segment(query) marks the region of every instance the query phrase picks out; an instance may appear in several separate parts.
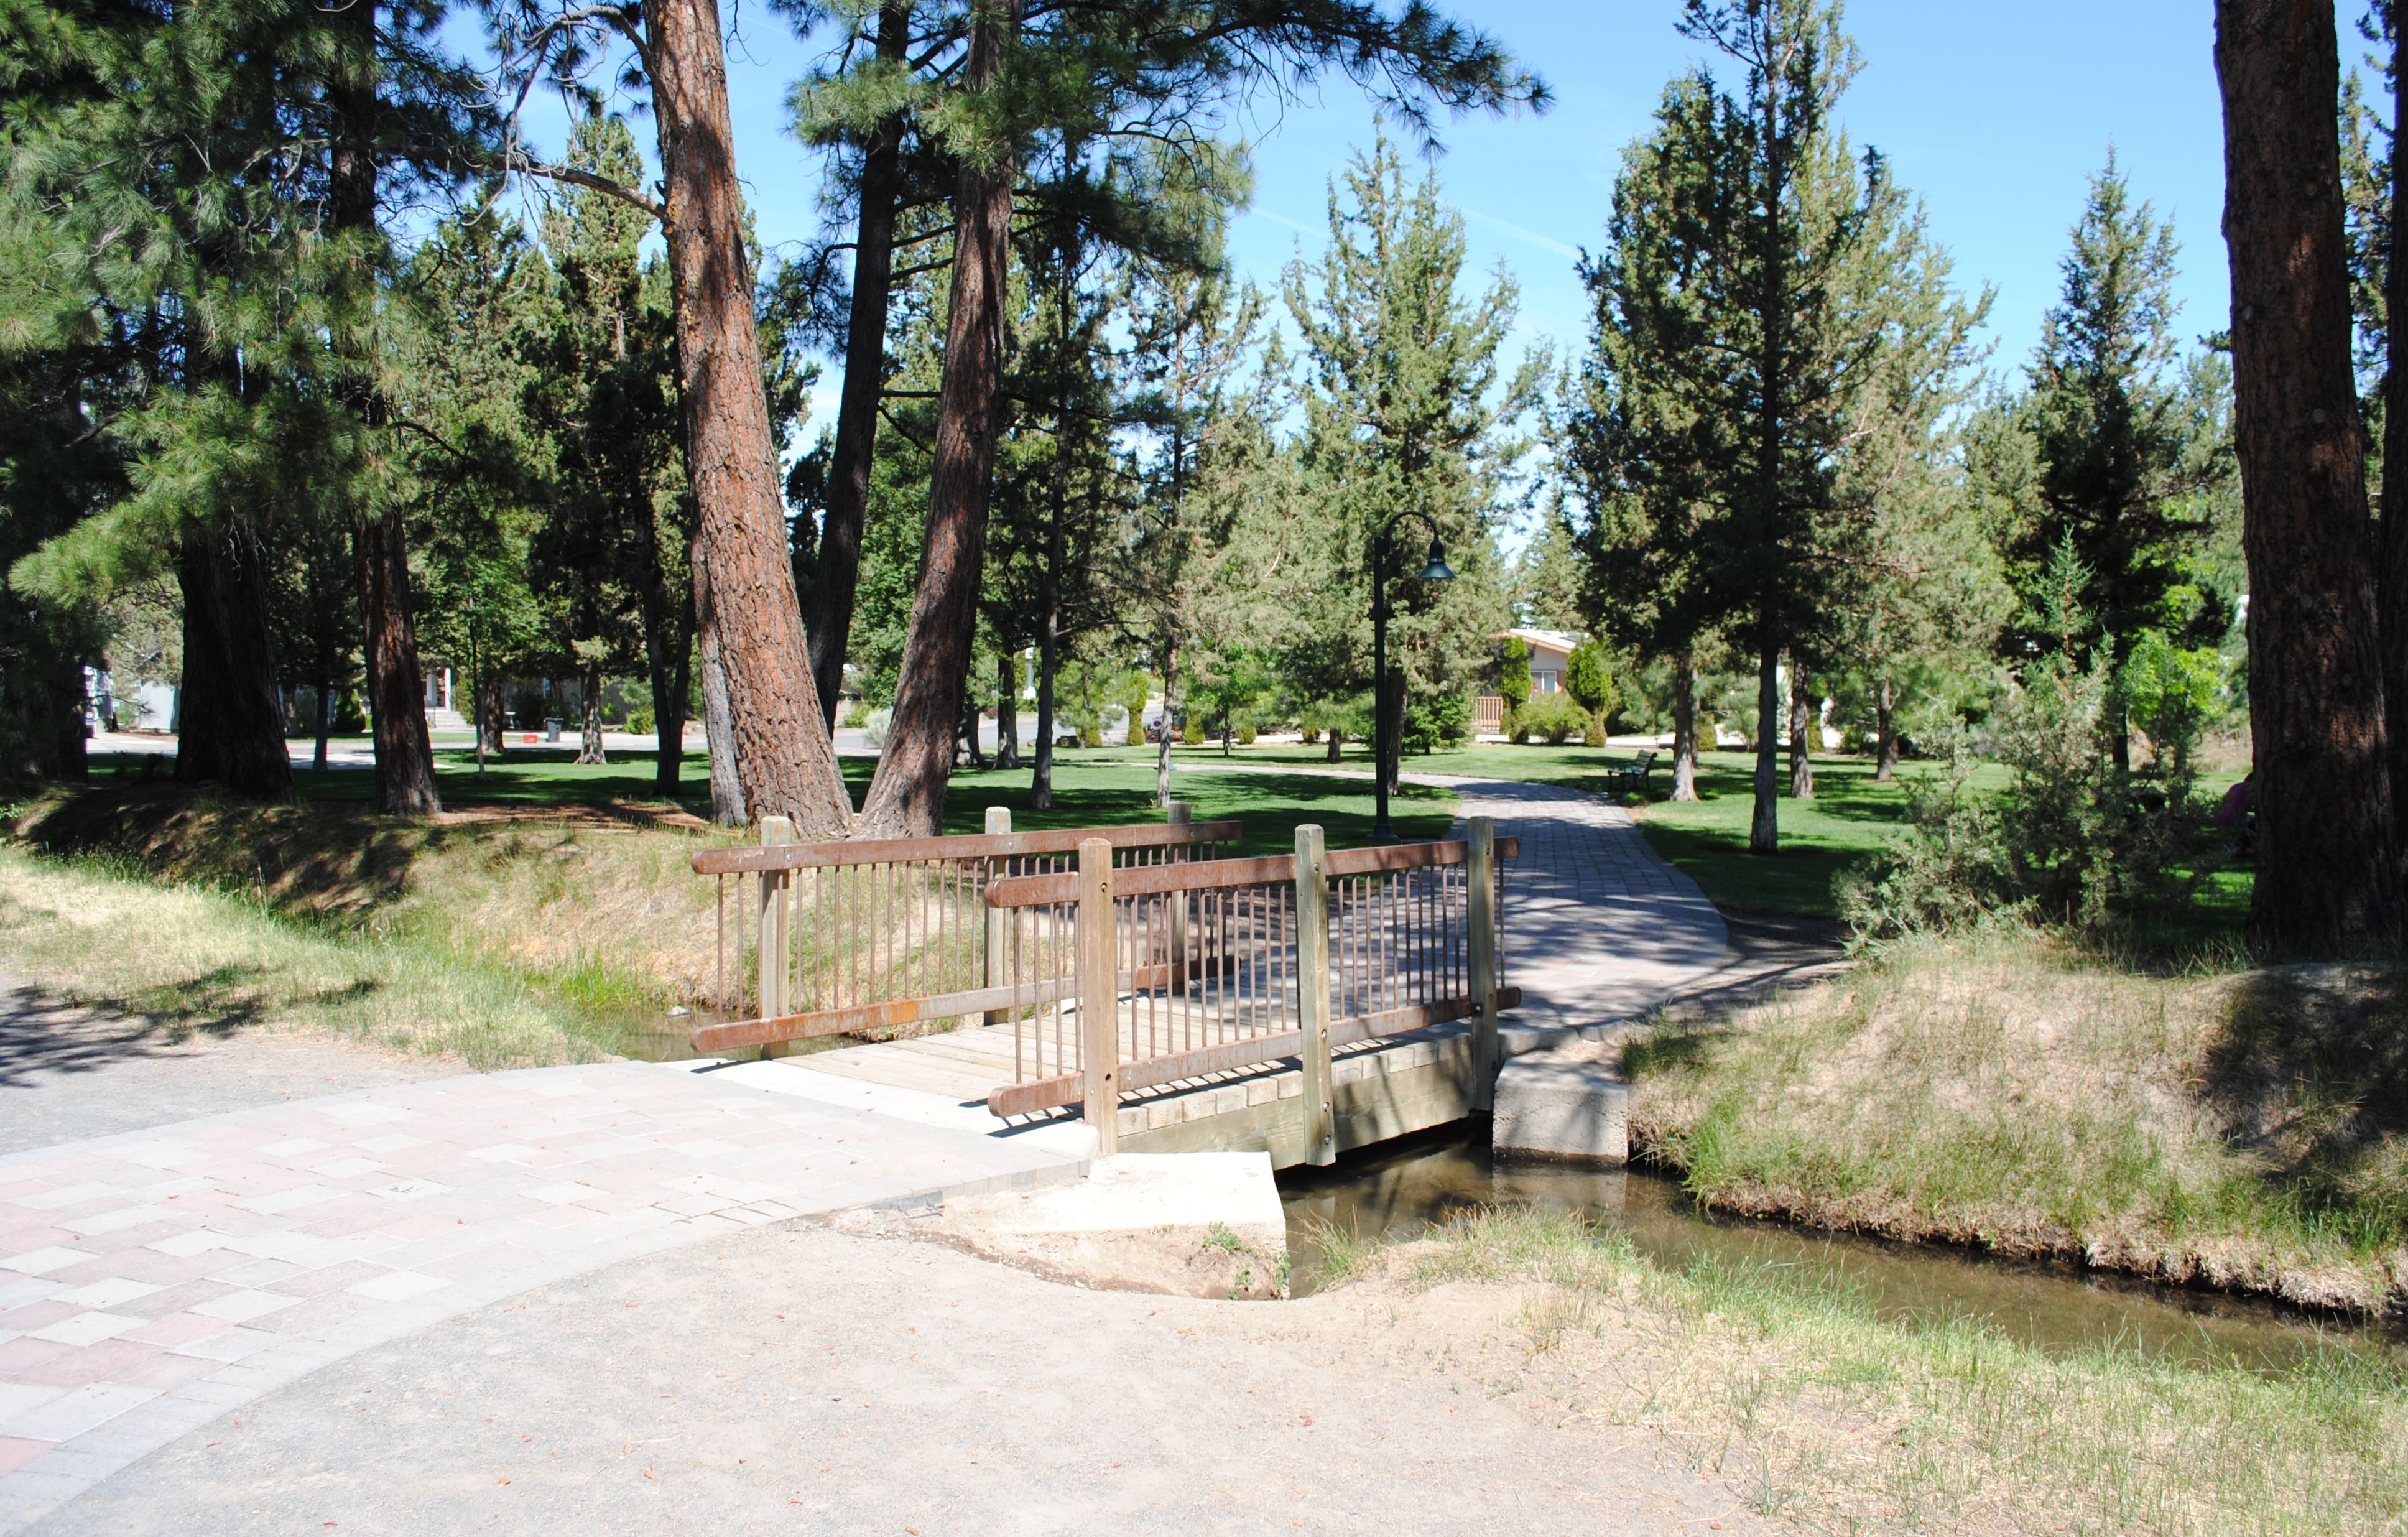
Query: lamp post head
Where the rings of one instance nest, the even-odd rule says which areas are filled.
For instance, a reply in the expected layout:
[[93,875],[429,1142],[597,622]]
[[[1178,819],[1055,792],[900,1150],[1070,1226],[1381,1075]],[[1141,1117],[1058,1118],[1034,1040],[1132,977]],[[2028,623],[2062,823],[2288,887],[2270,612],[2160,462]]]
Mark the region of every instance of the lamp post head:
[[1421,579],[1430,581],[1453,580],[1455,574],[1446,562],[1442,541],[1433,537],[1426,566],[1418,574]]

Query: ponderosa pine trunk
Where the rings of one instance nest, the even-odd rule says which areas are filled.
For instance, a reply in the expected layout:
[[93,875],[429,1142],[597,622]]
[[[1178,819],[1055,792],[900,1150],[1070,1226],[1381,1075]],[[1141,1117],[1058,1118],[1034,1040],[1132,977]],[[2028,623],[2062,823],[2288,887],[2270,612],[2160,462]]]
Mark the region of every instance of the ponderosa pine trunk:
[[2249,675],[2258,828],[2249,939],[2265,953],[2305,956],[2343,955],[2389,934],[2395,913],[2389,787],[2374,572],[2358,411],[2351,362],[2352,316],[2344,259],[2337,120],[2339,61],[2332,0],[2217,0],[2215,58],[2223,99],[2228,186],[2225,228],[2231,270],[2235,437],[2244,499],[2243,545],[2250,582]]
[[[901,181],[900,151],[904,124],[900,114],[885,120],[865,139],[859,184],[853,279],[848,320],[844,376],[807,619],[810,659],[824,719],[833,730],[857,593],[861,548],[884,376],[894,236]],[[910,11],[909,4],[888,4],[881,13],[877,51],[881,60],[901,66],[908,49]]]
[[1696,782],[1698,746],[1697,728],[1696,696],[1697,676],[1694,653],[1683,652],[1674,659],[1672,801],[1686,802],[1698,800]]
[[1876,783],[1892,783],[1899,755],[1895,730],[1895,697],[1893,684],[1886,678],[1878,683],[1875,694],[1877,743]]
[[744,826],[749,821],[743,791],[736,769],[737,749],[734,740],[725,669],[722,662],[717,627],[710,620],[703,571],[696,569],[695,580],[700,682],[704,697],[703,718],[713,822],[724,826]]
[[1170,803],[1173,754],[1171,723],[1177,664],[1177,648],[1175,642],[1166,642],[1164,648],[1164,685],[1161,729],[1157,753],[1157,806],[1166,807]]
[[715,651],[724,698],[705,700],[722,717],[711,725],[714,753],[725,737],[743,808],[751,816],[787,815],[805,840],[845,837],[853,814],[809,663],[763,376],[740,193],[734,160],[724,49],[717,0],[644,0],[644,17],[651,42],[652,91],[666,194],[665,243],[672,281],[687,471],[698,518],[693,555],[708,657]]
[[1810,688],[1803,669],[1792,658],[1788,716],[1788,740],[1790,777],[1789,794],[1791,798],[1811,799],[1814,795],[1811,754],[1812,703]]
[[261,800],[288,800],[294,792],[269,615],[269,589],[264,547],[255,529],[239,521],[222,527],[188,529],[180,540],[179,574],[184,606],[183,635],[184,668],[175,778],[182,783],[212,783],[237,796]]
[[[2396,253],[2408,216],[2408,154],[2392,152],[2391,220],[2395,252],[2388,260],[2386,276],[2386,312],[2390,318],[2386,339],[2378,605],[2386,702],[2387,773],[2396,851],[2394,878],[2401,894],[2408,894],[2408,262]],[[2408,80],[2395,90],[2395,145],[2400,128],[2408,125]],[[2408,33],[2408,24],[2396,25],[2392,70],[2396,81],[2403,62],[2399,34]]]
[[1050,599],[1040,620],[1036,692],[1036,735],[1032,772],[1031,805],[1036,810],[1050,809],[1053,803],[1053,766],[1056,749],[1054,713],[1059,649],[1058,609]]
[[1333,765],[1341,762],[1344,734],[1342,729],[1333,725],[1328,731],[1326,761]]
[[504,752],[505,705],[502,679],[488,666],[475,686],[473,693],[478,718],[477,728],[482,739],[483,752],[497,756]]
[[[990,165],[965,158],[957,184],[950,306],[924,550],[887,744],[862,812],[868,837],[931,836],[941,829],[953,725],[971,663],[1003,381],[1009,244],[1017,156],[1006,147]],[[1022,0],[996,0],[978,10],[966,67],[966,87],[975,93],[991,87],[1019,27]]]
[[322,679],[315,686],[315,705],[312,736],[313,740],[312,772],[322,774],[328,770],[332,716],[332,683]]
[[1016,653],[1007,649],[999,655],[996,683],[998,739],[995,768],[998,769],[1016,769],[1020,765],[1017,711],[1019,687]]
[[600,696],[603,677],[599,665],[590,664],[581,668],[580,673],[581,722],[580,751],[574,762],[588,765],[607,765],[608,761],[604,743]]
[[674,794],[681,781],[683,730],[689,709],[688,689],[693,639],[690,606],[677,602],[669,594],[655,557],[647,570],[640,597],[644,626],[647,668],[652,697],[656,728],[655,785],[666,794]]
[[[377,809],[391,815],[423,816],[440,811],[410,595],[406,532],[399,510],[362,505],[353,513],[353,559],[363,600],[365,686],[370,711]],[[382,116],[378,94],[378,7],[373,0],[359,0],[338,15],[346,31],[344,68],[328,93],[337,122],[329,190],[330,223],[366,252],[380,241],[378,184]],[[381,452],[389,406],[378,388],[365,312],[351,316],[337,345],[347,368],[337,392],[366,429],[366,452],[372,458]],[[375,283],[356,273],[349,301],[364,310],[375,300]],[[360,485],[374,481],[369,466],[361,466]]]
[[1753,787],[1754,799],[1749,841],[1750,853],[1771,854],[1778,851],[1778,761],[1781,740],[1782,702],[1777,673],[1779,649],[1768,643],[1759,655],[1756,758]]

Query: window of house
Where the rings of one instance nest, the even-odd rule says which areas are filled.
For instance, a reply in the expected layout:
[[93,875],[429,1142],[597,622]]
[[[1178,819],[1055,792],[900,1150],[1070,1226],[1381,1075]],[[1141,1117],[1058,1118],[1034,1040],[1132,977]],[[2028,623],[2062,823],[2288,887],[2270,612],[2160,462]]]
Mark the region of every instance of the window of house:
[[1558,672],[1552,670],[1539,670],[1532,673],[1532,685],[1534,694],[1551,694],[1557,690]]

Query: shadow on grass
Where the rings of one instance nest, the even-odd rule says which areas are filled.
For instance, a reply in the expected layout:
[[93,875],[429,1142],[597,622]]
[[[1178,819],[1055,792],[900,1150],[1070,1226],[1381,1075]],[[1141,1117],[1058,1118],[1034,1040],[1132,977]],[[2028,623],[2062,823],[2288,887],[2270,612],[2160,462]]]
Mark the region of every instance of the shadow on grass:
[[2208,1055],[2204,1098],[2225,1122],[2228,1142],[2267,1160],[2278,1197],[2305,1226],[2343,1235],[2359,1252],[2380,1251],[2408,1234],[2408,969],[2324,965],[2272,968],[2248,974],[2235,991]]

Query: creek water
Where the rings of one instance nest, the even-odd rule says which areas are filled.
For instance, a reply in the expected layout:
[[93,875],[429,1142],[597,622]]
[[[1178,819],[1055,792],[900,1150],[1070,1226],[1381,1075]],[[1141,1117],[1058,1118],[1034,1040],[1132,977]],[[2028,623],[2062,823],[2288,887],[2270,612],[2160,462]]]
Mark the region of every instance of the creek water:
[[1486,1121],[1478,1119],[1349,1155],[1332,1168],[1286,1170],[1280,1175],[1297,1293],[1315,1289],[1326,1260],[1317,1234],[1330,1228],[1366,1240],[1404,1242],[1469,1213],[1512,1206],[1577,1215],[1627,1235],[1640,1255],[1676,1272],[1706,1260],[1731,1267],[1775,1267],[1794,1272],[1796,1279],[1848,1293],[1878,1316],[1908,1325],[1967,1318],[2053,1354],[2110,1348],[2186,1366],[2232,1365],[2265,1373],[2284,1372],[2337,1349],[2374,1356],[2408,1370],[2408,1329],[2390,1323],[2350,1322],[2223,1292],[2168,1286],[2070,1265],[1996,1258],[1952,1247],[1900,1244],[1703,1213],[1673,1178],[1640,1170],[1596,1170],[1547,1164],[1497,1163],[1488,1152]]

